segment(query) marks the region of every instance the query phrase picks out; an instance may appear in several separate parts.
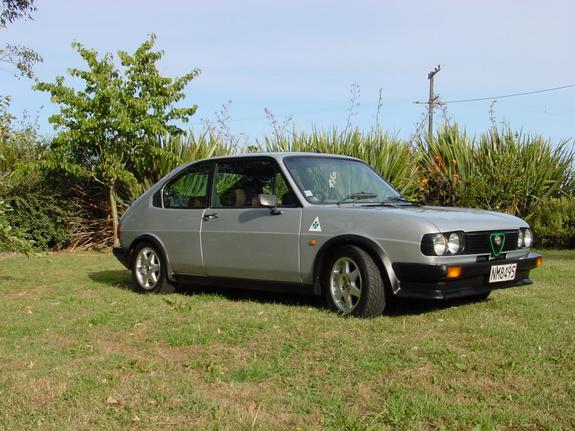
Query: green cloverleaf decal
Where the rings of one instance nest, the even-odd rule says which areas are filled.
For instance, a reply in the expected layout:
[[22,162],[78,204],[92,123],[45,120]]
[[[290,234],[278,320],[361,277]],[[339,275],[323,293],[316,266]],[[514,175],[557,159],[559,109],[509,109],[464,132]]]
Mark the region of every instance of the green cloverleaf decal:
[[502,251],[505,244],[505,240],[506,238],[505,233],[501,232],[494,232],[490,234],[490,243],[493,254],[496,257],[500,255]]

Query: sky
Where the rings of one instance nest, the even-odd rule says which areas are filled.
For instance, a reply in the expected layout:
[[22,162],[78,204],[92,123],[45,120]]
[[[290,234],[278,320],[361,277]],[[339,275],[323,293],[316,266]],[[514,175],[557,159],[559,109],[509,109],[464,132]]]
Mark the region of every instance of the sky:
[[[0,43],[24,44],[40,53],[45,60],[34,68],[39,80],[52,82],[57,75],[65,75],[68,67],[84,67],[80,56],[70,47],[73,40],[101,52],[134,51],[151,32],[157,35],[156,46],[166,52],[158,67],[163,75],[178,76],[198,67],[202,74],[188,85],[184,103],[200,106],[189,125],[197,130],[229,101],[230,130],[249,142],[271,132],[272,126],[263,109],[267,109],[280,121],[290,118],[297,129],[345,127],[350,113],[350,90],[355,83],[359,89],[358,106],[352,111],[351,122],[364,130],[374,126],[380,88],[383,94],[379,122],[384,129],[403,137],[412,135],[425,112],[425,106],[413,102],[426,100],[429,92],[427,75],[437,64],[442,66],[435,79],[435,92],[444,101],[505,95],[575,84],[575,57],[572,44],[575,39],[575,2],[568,0],[498,0],[374,1],[250,0],[234,1],[134,0],[38,0],[33,20],[17,22],[0,31]],[[495,121],[529,133],[539,133],[556,141],[575,137],[575,87],[525,96],[499,99],[494,105]],[[0,94],[12,96],[11,112],[20,118],[25,112],[37,120],[42,133],[48,136],[54,133],[47,117],[58,110],[47,94],[33,91],[31,80],[15,78],[2,63],[0,70]],[[491,126],[489,111],[492,100],[446,105],[448,117],[474,135]],[[436,113],[437,127],[443,115]]]

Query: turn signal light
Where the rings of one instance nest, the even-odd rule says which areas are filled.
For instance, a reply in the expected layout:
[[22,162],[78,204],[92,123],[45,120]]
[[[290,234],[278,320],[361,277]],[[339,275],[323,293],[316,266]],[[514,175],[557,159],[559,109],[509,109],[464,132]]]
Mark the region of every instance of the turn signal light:
[[456,278],[460,277],[462,272],[462,268],[458,266],[447,267],[447,278],[451,279],[452,278]]
[[540,256],[536,258],[536,267],[538,267],[542,265],[543,261],[542,257]]

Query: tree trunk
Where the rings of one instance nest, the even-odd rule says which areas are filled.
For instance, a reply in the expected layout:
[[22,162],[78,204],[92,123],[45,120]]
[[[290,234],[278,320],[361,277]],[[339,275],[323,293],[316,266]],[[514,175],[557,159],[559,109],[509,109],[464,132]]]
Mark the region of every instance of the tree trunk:
[[115,247],[120,245],[118,234],[118,223],[119,225],[117,206],[115,196],[115,186],[111,185],[109,188],[109,197],[110,207],[112,215],[113,227],[113,233],[114,239],[113,244]]

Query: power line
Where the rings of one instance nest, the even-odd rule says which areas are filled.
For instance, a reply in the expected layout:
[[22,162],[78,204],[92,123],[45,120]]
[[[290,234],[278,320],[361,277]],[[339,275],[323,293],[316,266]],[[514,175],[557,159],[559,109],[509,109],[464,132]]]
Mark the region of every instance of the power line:
[[563,89],[575,87],[575,83],[567,85],[556,87],[538,90],[518,93],[503,95],[487,97],[475,98],[454,100],[448,101],[443,101],[440,103],[447,104],[483,101],[490,100],[508,98],[528,95],[547,92],[560,90]]
[[[562,86],[538,90],[526,92],[478,98],[462,99],[447,101],[437,100],[433,103],[437,105],[446,104],[470,102],[474,102],[523,96],[528,95],[559,90],[569,88],[575,87],[575,84],[570,84]],[[338,112],[348,110],[348,107],[338,106],[330,107],[307,110],[300,111],[299,113],[292,113],[286,114],[279,113],[278,116],[285,116],[289,115],[294,116],[305,116],[333,112]],[[267,118],[263,114],[230,119],[229,121],[233,123],[240,122],[265,120]],[[408,98],[404,99],[383,99],[383,105],[394,104],[398,104],[407,103],[413,100],[413,98]],[[371,102],[366,103],[362,103],[360,109],[373,107],[377,106],[377,103]],[[414,104],[429,104],[429,101],[415,101]],[[202,124],[197,122],[193,122],[189,124],[195,126],[199,126]]]
[[565,117],[575,118],[575,113],[573,112],[568,112],[548,110],[547,109],[541,110],[521,108],[516,108],[512,107],[510,108],[506,108],[506,111],[525,112],[545,115]]

